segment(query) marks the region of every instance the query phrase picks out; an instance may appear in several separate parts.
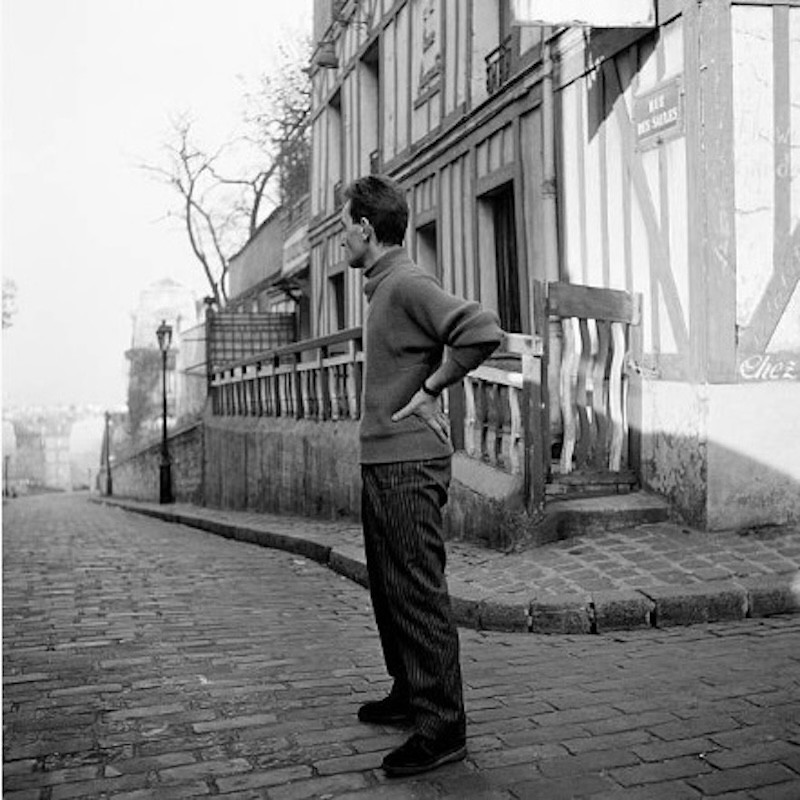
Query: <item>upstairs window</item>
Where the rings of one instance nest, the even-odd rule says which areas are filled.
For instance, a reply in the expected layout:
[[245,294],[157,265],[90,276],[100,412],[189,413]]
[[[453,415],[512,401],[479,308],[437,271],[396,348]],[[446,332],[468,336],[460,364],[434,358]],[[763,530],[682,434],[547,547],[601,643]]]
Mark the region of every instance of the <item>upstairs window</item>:
[[361,79],[360,84],[360,116],[362,151],[362,157],[368,158],[368,163],[362,164],[362,172],[367,171],[373,174],[381,171],[382,161],[379,142],[380,118],[380,74],[379,43],[377,39],[363,55],[360,64]]
[[343,127],[341,94],[338,90],[330,101],[327,108],[327,139],[328,147],[327,170],[327,184],[332,187],[333,195],[330,199],[331,203],[329,209],[334,211],[339,207],[341,198],[337,196],[336,188],[338,184],[341,190],[344,140],[342,131]]

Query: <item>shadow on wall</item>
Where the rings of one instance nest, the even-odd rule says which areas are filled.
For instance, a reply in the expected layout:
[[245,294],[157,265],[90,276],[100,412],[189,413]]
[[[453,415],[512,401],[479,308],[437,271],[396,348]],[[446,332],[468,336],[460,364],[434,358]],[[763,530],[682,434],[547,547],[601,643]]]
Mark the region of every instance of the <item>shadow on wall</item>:
[[706,442],[657,431],[644,436],[642,442],[642,477],[644,486],[665,497],[680,517],[689,524],[699,529],[718,530],[800,522],[800,446],[790,437],[769,454],[770,462],[749,452],[748,442],[743,440],[741,450],[712,439]]

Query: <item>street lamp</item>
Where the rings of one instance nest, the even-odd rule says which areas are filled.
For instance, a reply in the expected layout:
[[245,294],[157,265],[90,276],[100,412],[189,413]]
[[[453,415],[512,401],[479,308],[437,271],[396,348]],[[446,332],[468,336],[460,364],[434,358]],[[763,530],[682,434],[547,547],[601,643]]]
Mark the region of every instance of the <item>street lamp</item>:
[[172,327],[163,320],[156,332],[159,346],[162,356],[162,439],[160,469],[160,483],[159,502],[163,504],[174,502],[172,487],[171,462],[168,445],[167,430],[167,386],[166,382],[167,366],[167,357],[172,337]]
[[112,496],[113,492],[111,466],[111,457],[110,453],[111,449],[110,424],[111,415],[109,411],[105,411],[105,461],[106,483],[106,496]]

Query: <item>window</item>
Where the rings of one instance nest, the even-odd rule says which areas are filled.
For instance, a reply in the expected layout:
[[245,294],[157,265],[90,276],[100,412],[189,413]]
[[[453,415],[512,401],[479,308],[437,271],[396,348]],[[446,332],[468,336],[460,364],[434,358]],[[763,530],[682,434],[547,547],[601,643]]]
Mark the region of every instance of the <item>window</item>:
[[362,166],[362,171],[366,169],[373,174],[380,171],[381,165],[381,158],[379,140],[379,127],[380,113],[379,100],[380,72],[379,43],[377,39],[364,54],[361,60],[361,79],[360,83],[361,103],[360,113],[361,123],[361,138],[363,155],[369,158],[369,163]]
[[521,332],[521,310],[520,287],[516,241],[515,209],[513,184],[507,183],[489,197],[492,213],[497,289],[498,312],[503,330],[510,332]]
[[[338,91],[331,99],[328,105],[328,154],[327,163],[328,185],[334,187],[341,184],[343,169],[343,148],[341,95]],[[335,210],[337,207],[336,198],[329,195],[334,204],[329,207]]]
[[416,260],[419,265],[437,277],[441,277],[441,271],[439,262],[437,258],[437,234],[435,221],[417,229],[416,244]]
[[344,272],[340,272],[329,279],[329,299],[330,329],[333,331],[343,330],[346,326],[345,280],[345,276]]

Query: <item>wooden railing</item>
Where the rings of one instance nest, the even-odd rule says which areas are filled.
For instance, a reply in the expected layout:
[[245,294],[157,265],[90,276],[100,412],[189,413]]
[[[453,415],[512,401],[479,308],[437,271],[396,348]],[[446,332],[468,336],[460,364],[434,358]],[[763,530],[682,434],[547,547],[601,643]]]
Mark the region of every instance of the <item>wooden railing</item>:
[[329,336],[288,345],[233,363],[212,371],[210,381],[210,391],[213,414],[223,416],[263,416],[301,418],[319,420],[359,419],[360,415],[361,381],[363,354],[361,328],[354,328]]
[[[212,370],[210,378],[210,393],[213,414],[221,416],[264,416],[322,420],[359,420],[364,356],[361,328],[353,328],[334,335],[288,345]],[[534,443],[543,415],[541,384],[541,342],[538,338],[516,334],[507,334],[497,356],[465,377],[463,386],[451,388],[447,401],[454,430],[454,443],[470,455],[511,473],[522,475],[526,494],[533,506],[543,504],[545,477],[538,447]]]
[[493,50],[485,57],[486,69],[486,88],[489,95],[493,94],[499,90],[509,79],[511,72],[511,60],[512,56],[511,43],[511,37],[509,36],[502,41],[498,47]]
[[[506,334],[498,352],[464,379],[463,445],[466,453],[507,472],[523,476],[523,490],[529,510],[540,510],[544,504],[546,473],[546,439],[544,435],[545,412],[543,378],[543,345],[540,337],[518,334]],[[460,419],[453,418],[453,426],[460,425]]]

